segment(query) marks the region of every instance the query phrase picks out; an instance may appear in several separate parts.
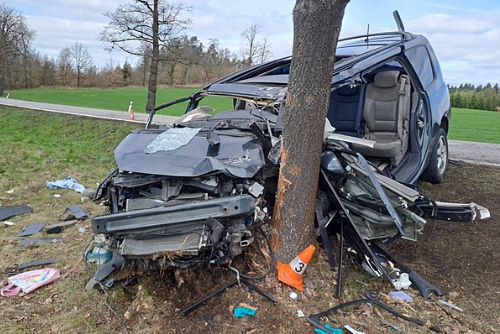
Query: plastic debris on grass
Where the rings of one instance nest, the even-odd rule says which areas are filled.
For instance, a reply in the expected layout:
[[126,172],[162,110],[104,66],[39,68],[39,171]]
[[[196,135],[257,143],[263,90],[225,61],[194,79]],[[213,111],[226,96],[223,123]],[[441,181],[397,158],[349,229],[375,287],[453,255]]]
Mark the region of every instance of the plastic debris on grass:
[[10,277],[2,283],[3,286],[0,290],[0,295],[9,297],[16,296],[20,292],[28,293],[38,288],[46,285],[51,283],[60,278],[60,274],[59,270],[51,268],[45,268],[43,269],[39,269],[26,272]]
[[70,176],[67,177],[67,178],[59,180],[51,181],[46,181],[46,187],[50,189],[71,189],[79,193],[83,193],[85,191],[85,187],[81,184],[79,183]]

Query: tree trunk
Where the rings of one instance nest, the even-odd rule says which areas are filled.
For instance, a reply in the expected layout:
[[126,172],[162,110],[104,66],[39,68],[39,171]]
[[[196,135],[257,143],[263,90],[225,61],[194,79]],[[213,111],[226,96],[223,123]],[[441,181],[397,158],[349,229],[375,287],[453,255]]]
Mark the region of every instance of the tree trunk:
[[190,66],[191,65],[185,65],[184,71],[183,74],[182,84],[183,86],[187,84],[188,80],[188,74]]
[[146,108],[147,112],[151,113],[156,103],[157,79],[158,68],[159,58],[159,25],[158,0],[154,0],[153,13],[153,19],[152,32],[153,36],[152,45],[152,57],[151,61],[148,88],[148,98]]
[[28,63],[27,58],[25,55],[23,59],[24,75],[24,86],[27,90],[28,86]]
[[77,88],[81,87],[80,86],[80,77],[81,73],[80,75],[80,70],[77,70]]
[[293,52],[287,98],[285,103],[284,126],[282,137],[281,162],[276,201],[273,218],[273,243],[278,259],[287,262],[314,240],[314,214],[320,166],[320,155],[323,143],[323,132],[328,106],[335,55],[335,50],[347,0],[297,0],[293,11],[294,31]]

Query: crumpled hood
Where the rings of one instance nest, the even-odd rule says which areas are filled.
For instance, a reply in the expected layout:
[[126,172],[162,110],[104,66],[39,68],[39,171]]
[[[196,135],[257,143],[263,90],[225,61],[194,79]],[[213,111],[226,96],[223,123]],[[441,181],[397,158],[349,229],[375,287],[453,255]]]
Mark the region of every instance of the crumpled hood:
[[210,146],[206,138],[207,132],[202,130],[185,145],[170,151],[158,151],[154,153],[145,153],[146,147],[160,134],[166,130],[144,130],[128,135],[117,147],[114,154],[118,169],[124,171],[158,175],[182,177],[195,177],[214,172],[221,172],[236,177],[251,178],[262,168],[265,162],[262,148],[256,137],[250,133],[239,131],[220,130],[216,132],[220,140],[220,144]]

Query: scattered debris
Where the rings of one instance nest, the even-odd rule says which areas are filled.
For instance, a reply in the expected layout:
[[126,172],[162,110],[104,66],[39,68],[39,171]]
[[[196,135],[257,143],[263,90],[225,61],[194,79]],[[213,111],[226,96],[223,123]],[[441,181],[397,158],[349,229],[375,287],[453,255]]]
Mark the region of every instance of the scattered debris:
[[397,279],[393,279],[392,282],[393,286],[398,290],[404,289],[408,289],[411,285],[411,282],[409,278],[409,274],[407,273],[401,273]]
[[319,313],[310,315],[307,319],[312,325],[321,329],[325,330],[321,323],[320,318],[325,317],[342,309],[363,304],[370,304],[379,308],[389,313],[394,316],[398,317],[402,319],[420,326],[425,326],[426,324],[421,319],[412,318],[397,311],[388,306],[380,301],[376,293],[370,292],[364,298],[353,300],[343,303]]
[[45,223],[34,223],[36,224],[31,224],[24,226],[22,230],[19,232],[17,236],[19,237],[23,237],[33,235],[38,233],[45,227]]
[[292,291],[291,291],[289,295],[289,296],[292,300],[296,300],[298,298],[298,294],[296,292]]
[[88,188],[90,189],[86,189],[82,194],[81,199],[82,203],[88,200],[90,200],[95,196],[96,190],[94,189]]
[[79,232],[80,234],[84,234],[86,232],[86,228],[84,227],[79,227]]
[[238,274],[237,278],[227,284],[222,286],[216,290],[208,294],[189,306],[182,310],[182,314],[185,316],[189,314],[199,307],[204,304],[208,301],[221,294],[230,288],[238,284],[244,285],[251,291],[253,291],[266,299],[274,305],[277,305],[277,300],[266,292],[262,290],[251,282],[249,278],[245,278],[242,274]]
[[65,179],[64,179],[53,181],[46,181],[46,187],[50,189],[71,189],[77,192],[82,193],[85,191],[85,187],[81,184],[79,183],[70,176],[69,176]]
[[30,207],[25,205],[19,205],[17,206],[4,206],[0,207],[0,221],[1,221],[5,220],[14,216],[20,215],[28,213],[30,213],[34,210]]
[[233,311],[233,315],[237,318],[242,318],[248,315],[249,316],[253,317],[256,313],[256,311],[257,310],[246,307],[235,307]]
[[45,228],[45,230],[47,234],[51,234],[60,233],[63,229],[67,228],[76,224],[76,220],[68,220],[70,221],[66,221],[55,223],[56,224],[47,225]]
[[393,291],[389,292],[389,298],[390,296],[393,300],[398,301],[412,302],[413,300],[411,296],[402,291]]
[[350,326],[351,325],[346,324],[345,326],[344,324],[344,328],[349,332],[353,334],[367,334],[364,332],[362,332],[355,329]]
[[2,283],[3,286],[0,290],[0,296],[16,296],[20,292],[28,293],[38,288],[51,283],[60,278],[60,274],[59,270],[51,268],[46,268],[42,269],[39,269],[26,272],[10,277]]
[[3,221],[2,223],[8,226],[12,226],[16,225],[14,222],[10,221]]
[[6,193],[11,194],[15,192],[15,189],[13,188],[8,190],[7,189]]
[[380,323],[384,326],[389,328],[398,333],[402,333],[404,331],[401,328],[389,322],[384,319],[380,319]]
[[439,303],[443,305],[447,306],[460,312],[464,312],[464,310],[458,306],[450,302],[449,302],[442,300],[438,300]]
[[50,243],[54,242],[61,241],[64,239],[60,237],[42,237],[44,238],[24,239],[19,241],[17,245],[19,247],[24,247],[35,246],[39,244],[40,243]]
[[63,196],[59,194],[54,194],[53,197],[57,198],[61,198]]
[[202,317],[203,322],[204,320],[205,326],[214,327],[215,327],[216,323],[215,322],[212,314],[204,314]]
[[343,334],[343,330],[339,328],[334,328],[328,324],[325,324],[323,327],[329,331],[322,330],[324,329],[316,328],[314,329],[315,333],[322,334],[332,334],[330,333],[337,334]]
[[94,262],[100,265],[104,264],[112,259],[113,253],[107,249],[106,248],[98,247],[93,247],[92,250],[85,252],[85,257],[87,262],[94,263]]
[[63,220],[67,221],[70,220],[76,219],[77,220],[81,220],[88,219],[90,216],[86,210],[79,205],[71,205],[67,207],[65,211]]
[[4,271],[6,274],[10,275],[22,272],[26,269],[37,266],[41,266],[55,263],[56,261],[57,260],[51,258],[48,258],[44,259],[36,260],[28,262],[27,262],[17,266],[9,267],[5,268]]
[[304,312],[302,310],[298,309],[297,312],[297,317],[302,318],[306,317],[305,316]]
[[313,256],[316,249],[314,245],[310,245],[304,250],[288,264],[285,264],[281,262],[277,262],[278,280],[286,284],[295,288],[300,291],[304,291],[304,287],[302,279],[303,274]]

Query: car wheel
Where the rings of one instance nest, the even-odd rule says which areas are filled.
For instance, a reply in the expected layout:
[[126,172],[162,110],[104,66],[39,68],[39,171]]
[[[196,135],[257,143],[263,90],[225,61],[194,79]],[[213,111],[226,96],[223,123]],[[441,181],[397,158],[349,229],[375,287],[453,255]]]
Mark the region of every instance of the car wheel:
[[441,128],[438,133],[437,139],[431,152],[429,160],[427,166],[422,175],[421,178],[426,181],[433,183],[440,183],[442,180],[448,164],[448,145],[447,134],[445,130]]

